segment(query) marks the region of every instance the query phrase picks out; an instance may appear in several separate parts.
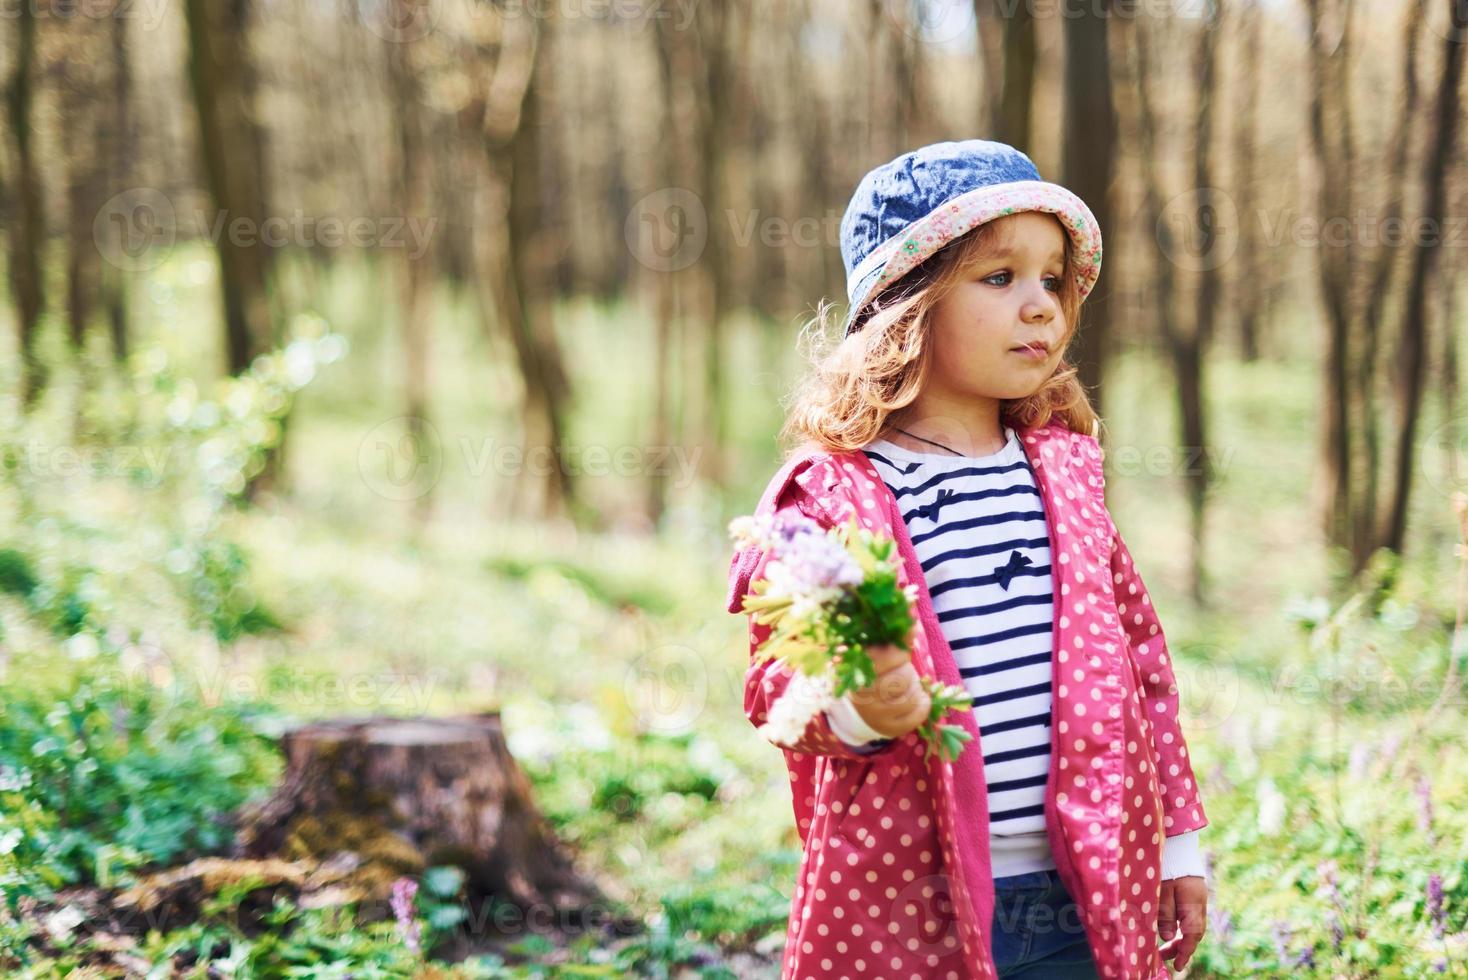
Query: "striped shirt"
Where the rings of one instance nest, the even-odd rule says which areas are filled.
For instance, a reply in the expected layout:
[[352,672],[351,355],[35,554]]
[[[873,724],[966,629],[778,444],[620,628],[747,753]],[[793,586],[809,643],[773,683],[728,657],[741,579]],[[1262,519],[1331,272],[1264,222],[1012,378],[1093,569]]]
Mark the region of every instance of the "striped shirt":
[[1046,832],[1044,798],[1051,757],[1051,689],[1053,634],[1053,583],[1046,517],[1035,478],[1015,431],[1005,426],[1005,446],[983,458],[914,452],[879,438],[864,449],[896,500],[922,567],[936,613],[972,702],[980,733],[990,813],[989,828],[994,877],[1055,868]]

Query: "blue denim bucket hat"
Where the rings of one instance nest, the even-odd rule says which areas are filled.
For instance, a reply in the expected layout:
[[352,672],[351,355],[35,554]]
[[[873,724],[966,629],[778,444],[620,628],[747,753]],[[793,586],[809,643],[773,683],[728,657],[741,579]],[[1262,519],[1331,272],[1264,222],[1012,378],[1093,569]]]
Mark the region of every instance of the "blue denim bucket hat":
[[995,218],[1024,210],[1056,214],[1072,241],[1075,276],[1082,301],[1089,294],[1099,274],[1102,251],[1101,231],[1091,211],[1077,195],[1061,186],[1042,180],[1033,162],[1021,151],[1000,142],[976,140],[939,142],[903,154],[867,173],[858,185],[840,223],[840,245],[846,273],[849,306],[844,333],[849,335],[858,316],[877,295],[953,240]]

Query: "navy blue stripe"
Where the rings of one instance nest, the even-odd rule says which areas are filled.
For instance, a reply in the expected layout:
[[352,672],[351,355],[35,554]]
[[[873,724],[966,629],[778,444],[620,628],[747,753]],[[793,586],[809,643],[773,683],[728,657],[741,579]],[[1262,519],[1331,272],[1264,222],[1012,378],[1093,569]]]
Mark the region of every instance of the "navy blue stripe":
[[1020,637],[1044,634],[1052,630],[1052,621],[1047,617],[1045,622],[1021,625],[987,634],[981,634],[964,638],[950,642],[950,649],[954,651]]
[[[989,474],[999,474],[1029,467],[1029,461],[1020,458],[1018,461],[998,467],[965,467],[944,472],[931,477],[914,487],[902,487],[893,491],[893,495],[898,499],[927,491],[946,480],[956,480],[960,477],[982,477]],[[904,476],[913,470],[908,468]]]
[[915,462],[907,464],[903,467],[896,464],[870,449],[862,451],[867,455],[869,459],[882,464],[905,475],[912,473],[920,464]]
[[[998,583],[997,572],[985,575],[951,580],[933,587],[930,591],[930,597],[933,598],[957,588]],[[1014,576],[1039,577],[1048,576],[1051,571],[1051,565],[1041,566],[1026,566],[1015,571]]]
[[1045,743],[1003,751],[985,755],[983,759],[985,765],[991,765],[1003,762],[1014,761],[1019,759],[1048,754],[1051,749],[1048,739]]
[[990,813],[990,823],[1005,820],[1044,814],[1044,804],[1039,804],[1031,806]]
[[1047,774],[1040,774],[1035,776],[1009,780],[991,782],[987,784],[989,793],[994,793],[1008,791],[1043,785],[1047,782]]
[[934,568],[946,561],[959,558],[980,557],[986,555],[1001,554],[1009,550],[1021,548],[1038,548],[1049,544],[1048,536],[1039,538],[1013,538],[991,544],[972,547],[955,549],[934,555],[921,562],[925,572],[929,572]]
[[933,530],[912,536],[912,542],[914,546],[944,533],[998,525],[1014,521],[1045,521],[1043,509],[1039,511],[1013,511],[996,513],[961,521],[946,521]]
[[[1038,489],[1026,483],[1020,483],[1013,486],[952,494],[943,499],[943,507],[967,501],[1009,496],[1029,494],[1039,498]],[[904,521],[909,524],[920,518],[931,520],[916,509],[903,514]]]
[[998,703],[1003,701],[1050,692],[1051,686],[1049,680],[1028,687],[1003,690],[990,695],[971,697],[972,705],[976,707],[983,705]]
[[1051,725],[1051,715],[1048,711],[1043,713],[996,722],[986,727],[980,727],[980,737],[1028,727],[1047,726]]
[[983,616],[1026,605],[1050,605],[1053,601],[1053,595],[1048,592],[1036,595],[1018,596],[995,603],[967,606],[938,613],[940,623],[948,622],[974,616]]
[[1050,633],[1052,625],[1048,618],[1045,622],[1018,626],[989,634],[983,634],[955,639],[949,641],[950,650],[957,654],[961,651],[989,645],[997,642],[1029,636],[1039,636]]
[[983,675],[1049,661],[1053,653],[1048,649],[1040,653],[993,663],[982,664],[960,668],[960,676],[964,678]]

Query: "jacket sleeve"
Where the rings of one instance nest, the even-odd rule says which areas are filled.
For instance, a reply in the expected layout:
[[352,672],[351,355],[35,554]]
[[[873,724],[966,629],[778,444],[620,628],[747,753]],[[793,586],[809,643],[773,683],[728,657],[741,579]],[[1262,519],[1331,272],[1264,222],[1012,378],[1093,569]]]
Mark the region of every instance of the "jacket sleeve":
[[1112,524],[1113,534],[1110,564],[1118,613],[1126,641],[1127,652],[1138,671],[1142,682],[1141,697],[1147,726],[1159,770],[1157,774],[1163,802],[1165,836],[1173,837],[1208,825],[1179,717],[1179,692],[1167,644],[1152,602],[1119,531]]
[[[757,727],[765,725],[773,709],[786,698],[812,697],[810,689],[789,667],[775,660],[760,660],[755,653],[771,632],[771,627],[756,624],[752,615],[746,614],[748,625],[749,660],[744,684],[744,710],[749,721]],[[848,745],[834,732],[824,711],[816,710],[799,737],[788,741],[773,741],[784,750],[846,759],[860,759],[884,752],[901,740],[893,740],[862,746]],[[751,583],[761,578],[772,555],[752,548],[735,554],[731,565],[728,610],[733,613],[741,612],[743,599]],[[791,481],[781,493],[776,505],[776,513],[799,513],[829,527],[833,524],[795,482]],[[786,703],[781,710],[798,709],[802,706]]]

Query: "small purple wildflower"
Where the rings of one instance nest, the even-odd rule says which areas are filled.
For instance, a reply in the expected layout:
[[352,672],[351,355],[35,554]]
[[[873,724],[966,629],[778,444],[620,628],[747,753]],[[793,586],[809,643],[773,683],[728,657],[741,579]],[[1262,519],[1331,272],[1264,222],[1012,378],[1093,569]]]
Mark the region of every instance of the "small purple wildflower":
[[1226,947],[1230,945],[1234,932],[1232,915],[1226,910],[1210,905],[1208,909],[1209,930],[1221,946]]
[[1337,875],[1337,863],[1333,860],[1324,860],[1317,865],[1317,873],[1321,879],[1322,883],[1317,893],[1327,900],[1331,908],[1327,918],[1333,948],[1338,954],[1342,949],[1345,932],[1345,927],[1340,913],[1344,911],[1344,903],[1338,886]]
[[391,887],[390,905],[396,920],[398,930],[409,950],[415,953],[420,951],[420,926],[414,916],[414,900],[418,887],[417,882],[406,876],[395,880]]
[[1287,964],[1290,958],[1289,946],[1292,935],[1292,931],[1288,923],[1282,920],[1276,920],[1272,925],[1271,931],[1274,939],[1277,957],[1281,964]]
[[1441,941],[1445,935],[1446,919],[1444,901],[1443,880],[1441,875],[1435,872],[1430,875],[1427,886],[1427,912],[1432,925],[1433,937]]

